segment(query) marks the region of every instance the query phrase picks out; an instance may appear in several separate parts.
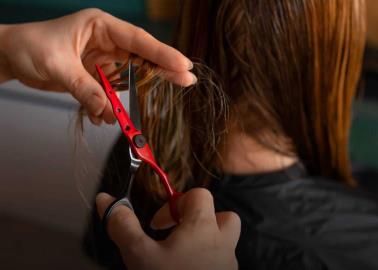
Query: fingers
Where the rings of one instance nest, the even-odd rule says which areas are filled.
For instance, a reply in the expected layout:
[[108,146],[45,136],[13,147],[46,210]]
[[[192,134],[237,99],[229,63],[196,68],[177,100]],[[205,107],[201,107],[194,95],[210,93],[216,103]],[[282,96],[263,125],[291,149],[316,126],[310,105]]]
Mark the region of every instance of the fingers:
[[188,71],[193,68],[193,64],[190,60],[177,50],[159,41],[142,29],[112,16],[107,16],[105,19],[107,27],[107,30],[112,41],[121,49],[131,52],[160,66],[163,70],[167,72],[166,79],[174,83],[185,87],[196,83],[197,80],[195,75]]
[[210,219],[215,219],[215,212],[213,198],[211,194],[207,189],[201,188],[195,188],[186,193],[182,200],[178,202],[178,209],[182,223],[187,222],[194,221],[199,218]]
[[77,63],[67,68],[58,71],[56,75],[57,76],[57,80],[61,82],[69,91],[84,107],[88,114],[89,118],[93,124],[100,125],[103,118],[107,124],[114,123],[115,119],[113,113],[111,105],[108,101],[104,92],[101,86],[86,70],[81,63]]
[[[209,223],[214,222],[214,225],[216,225],[215,211],[214,207],[213,198],[210,192],[203,188],[196,188],[189,191],[182,196],[178,198],[177,205],[180,217],[180,221],[182,224],[187,223],[198,223],[205,220]],[[171,227],[176,224],[170,213],[169,205],[165,204],[155,215],[151,223],[151,227],[155,229],[165,229]]]
[[166,69],[177,72],[182,72],[190,70],[193,66],[191,61],[178,51],[171,47],[159,41],[142,29],[122,20],[119,19],[112,16],[107,16],[106,21],[107,28],[111,39],[115,42],[117,46],[140,56],[152,62],[157,64],[163,68]]
[[113,112],[112,106],[109,100],[107,100],[106,108],[105,108],[103,112],[102,117],[107,124],[114,124],[116,121],[116,119]]
[[240,236],[241,224],[240,218],[239,217],[236,213],[232,212],[221,212],[216,214],[217,223],[224,240],[230,245],[231,245],[232,249],[235,249]]
[[[206,217],[207,222],[214,217],[214,212],[213,199],[209,191],[202,189],[195,189],[191,190],[178,199],[178,208],[183,223],[188,222],[194,218],[200,220],[205,217]],[[232,249],[235,249],[240,236],[241,224],[239,216],[233,212],[221,212],[216,214],[216,222],[224,240]],[[151,223],[151,228],[160,230],[169,228],[177,224],[176,223],[171,215],[168,203],[166,203],[154,216]]]
[[184,87],[187,87],[196,83],[197,82],[197,78],[193,73],[189,72],[177,72],[165,70],[164,69],[161,73],[161,77],[175,84],[180,85]]
[[68,68],[63,70],[57,75],[58,79],[85,108],[90,115],[96,116],[100,116],[103,112],[106,106],[106,96],[101,86],[85,69],[80,62]]
[[[140,225],[139,221],[132,210],[127,207],[120,205],[115,208],[111,214],[108,223],[107,227],[107,231],[109,236],[116,245],[124,252],[128,252],[138,253],[142,251],[145,252],[147,248],[153,248],[153,240],[146,235]],[[115,199],[109,195],[105,193],[100,193],[96,198],[96,202],[98,213],[102,219],[106,209]]]

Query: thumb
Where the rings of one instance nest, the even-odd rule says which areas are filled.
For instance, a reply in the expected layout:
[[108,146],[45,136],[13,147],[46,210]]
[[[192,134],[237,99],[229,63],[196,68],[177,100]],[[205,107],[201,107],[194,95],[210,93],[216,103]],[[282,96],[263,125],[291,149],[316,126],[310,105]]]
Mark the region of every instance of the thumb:
[[[122,252],[132,252],[137,255],[144,255],[141,253],[153,247],[154,241],[146,235],[141,227],[140,223],[134,212],[127,207],[120,205],[115,208],[112,212],[108,222],[107,229],[108,234],[111,239],[118,247]],[[115,199],[109,195],[105,193],[99,193],[96,198],[96,202],[98,213],[102,219],[106,209]]]

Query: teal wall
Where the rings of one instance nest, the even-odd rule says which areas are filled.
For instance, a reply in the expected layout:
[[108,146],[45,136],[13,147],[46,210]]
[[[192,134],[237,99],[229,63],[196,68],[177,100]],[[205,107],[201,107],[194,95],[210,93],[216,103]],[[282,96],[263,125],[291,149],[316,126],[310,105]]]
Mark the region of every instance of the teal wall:
[[58,0],[35,0],[31,1],[23,0],[0,0],[0,22],[5,23],[21,22],[39,20],[57,17],[82,9],[92,7],[100,8],[118,17],[134,21],[146,21],[145,8],[145,4],[143,0],[64,0],[66,1]]
[[162,40],[169,43],[171,40],[172,25],[169,23],[153,23],[149,21],[147,17],[145,0],[60,0],[35,0],[31,1],[25,0],[0,0],[0,23],[6,24],[44,20],[58,17],[83,9],[97,7],[117,17],[124,19],[145,29],[152,34]]
[[353,125],[351,135],[351,140],[350,147],[352,158],[352,160],[361,164],[368,165],[373,167],[378,168],[378,102],[368,101],[357,101],[355,105]]

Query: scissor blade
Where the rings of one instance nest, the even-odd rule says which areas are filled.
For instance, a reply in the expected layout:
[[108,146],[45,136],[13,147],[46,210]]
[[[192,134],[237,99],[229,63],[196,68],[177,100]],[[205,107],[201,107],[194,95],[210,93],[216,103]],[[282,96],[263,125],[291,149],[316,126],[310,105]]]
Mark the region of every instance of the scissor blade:
[[137,90],[135,80],[135,76],[134,69],[132,65],[131,61],[129,61],[129,114],[132,121],[136,129],[140,130],[141,132],[141,118],[140,114],[139,105],[137,94]]

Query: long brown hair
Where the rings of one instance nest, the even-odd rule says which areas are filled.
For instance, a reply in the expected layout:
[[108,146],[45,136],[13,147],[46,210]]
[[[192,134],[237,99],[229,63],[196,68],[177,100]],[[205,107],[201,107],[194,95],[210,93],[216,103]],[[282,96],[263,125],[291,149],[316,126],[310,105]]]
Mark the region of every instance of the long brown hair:
[[[230,102],[232,119],[237,121],[239,128],[265,146],[289,155],[297,155],[311,174],[330,178],[353,185],[348,150],[348,143],[351,118],[351,107],[359,80],[365,40],[365,4],[363,0],[216,0],[193,1],[188,0],[183,2],[178,33],[177,46],[184,54],[195,59],[200,59],[216,73]],[[206,149],[202,149],[201,138],[195,137],[190,139],[191,149],[198,153],[207,153]],[[287,143],[280,145],[275,138],[284,138]],[[216,163],[213,160],[204,167],[213,168]],[[194,165],[193,171],[199,172],[199,165]],[[197,181],[201,182],[205,178],[197,177]]]
[[[139,87],[140,104],[143,109],[143,131],[154,151],[158,163],[168,172],[171,181],[180,191],[192,185],[205,186],[219,169],[220,156],[219,151],[227,135],[227,128],[232,124],[265,146],[288,155],[296,155],[311,174],[330,178],[353,185],[348,154],[348,143],[351,115],[351,107],[359,79],[365,39],[365,9],[364,0],[206,0],[196,1],[186,0],[182,3],[175,44],[177,48],[198,63],[195,70],[200,80],[194,88],[182,89],[160,80]],[[138,182],[153,194],[161,198],[164,193],[158,181],[147,167],[139,169]]]

